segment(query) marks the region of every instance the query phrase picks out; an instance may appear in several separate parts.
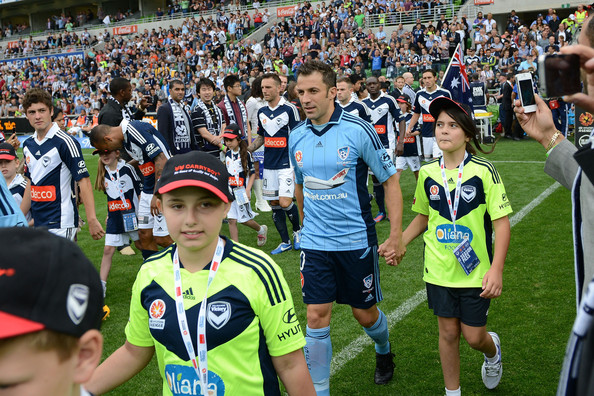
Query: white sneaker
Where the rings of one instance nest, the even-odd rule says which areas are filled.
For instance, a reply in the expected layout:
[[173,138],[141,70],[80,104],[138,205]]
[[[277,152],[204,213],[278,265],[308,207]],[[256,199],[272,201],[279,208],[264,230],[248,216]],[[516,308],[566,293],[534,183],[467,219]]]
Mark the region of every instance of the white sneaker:
[[486,356],[482,366],[482,378],[483,382],[487,389],[494,389],[499,383],[501,379],[502,375],[501,349],[500,344],[500,340],[497,334],[493,332],[489,332],[495,344],[497,351],[498,359],[496,363],[489,363]]
[[257,240],[257,246],[259,246],[260,247],[265,245],[267,241],[267,233],[268,229],[266,225],[261,225],[261,229],[258,231]]

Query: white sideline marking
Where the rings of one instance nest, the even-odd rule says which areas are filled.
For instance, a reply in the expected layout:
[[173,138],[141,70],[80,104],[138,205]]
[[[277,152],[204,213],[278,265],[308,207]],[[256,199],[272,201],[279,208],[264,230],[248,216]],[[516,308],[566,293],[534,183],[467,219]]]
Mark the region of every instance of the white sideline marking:
[[[372,344],[373,342],[366,334],[362,334],[333,356],[331,363],[331,368],[330,375],[332,376],[342,369],[344,365],[353,359],[367,346]],[[391,312],[387,314],[388,326],[391,328],[403,319],[421,303],[426,300],[426,289],[421,289],[397,308]],[[514,227],[518,223],[537,206],[545,199],[553,193],[556,189],[560,187],[559,183],[555,182],[537,197],[510,218],[510,227]]]
[[512,160],[492,160],[489,162],[496,163],[510,163],[529,164],[543,164],[546,162],[544,161],[532,161]]

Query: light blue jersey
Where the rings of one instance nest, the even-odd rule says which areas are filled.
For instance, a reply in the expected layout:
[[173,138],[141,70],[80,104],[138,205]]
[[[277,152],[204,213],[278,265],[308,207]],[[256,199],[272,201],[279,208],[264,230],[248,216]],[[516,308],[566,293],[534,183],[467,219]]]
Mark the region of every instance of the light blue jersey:
[[342,110],[341,106],[336,106],[329,123],[321,130],[315,129],[310,120],[306,120],[294,129],[289,137],[289,155],[294,168],[296,183],[303,186],[304,202],[304,221],[301,244],[302,248],[326,251],[349,251],[377,245],[377,239],[367,186],[368,166],[372,170],[380,182],[384,182],[392,175],[396,173],[395,167],[372,125]]

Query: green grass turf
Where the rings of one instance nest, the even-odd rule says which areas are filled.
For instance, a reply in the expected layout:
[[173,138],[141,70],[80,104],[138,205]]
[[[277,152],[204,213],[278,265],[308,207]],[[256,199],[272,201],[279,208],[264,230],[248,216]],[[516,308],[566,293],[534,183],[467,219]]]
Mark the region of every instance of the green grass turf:
[[[480,373],[482,356],[461,341],[461,385],[465,395],[541,395],[554,393],[567,339],[575,313],[575,298],[571,222],[571,200],[569,191],[560,187],[512,228],[511,243],[505,267],[503,295],[491,303],[488,329],[499,332],[502,342],[504,376],[497,390],[487,391],[482,384]],[[373,384],[373,372],[375,363],[373,347],[369,341],[361,352],[343,365],[331,378],[331,394],[336,395],[418,395],[443,394],[443,382],[439,359],[437,321],[423,301],[397,323],[391,322],[390,337],[396,357],[396,375],[389,385],[380,387]],[[495,152],[484,157],[494,162],[506,187],[509,199],[516,213],[555,182],[543,172],[544,149],[534,141],[518,142],[503,140],[498,143]],[[141,255],[127,257],[116,253],[109,279],[106,300],[111,309],[111,315],[103,325],[105,358],[125,342],[124,327],[127,321],[131,288],[141,263]],[[407,256],[398,267],[389,267],[381,260],[383,299],[380,307],[387,315],[424,287],[422,280],[422,240],[418,237],[408,248]],[[354,340],[364,334],[353,318],[348,307],[336,305],[333,311],[331,334],[335,356]],[[144,371],[109,395],[155,395],[161,393],[161,381],[154,358]],[[301,301],[298,252],[292,251],[273,257],[283,270],[290,287],[300,321],[305,328],[305,307]],[[411,171],[405,171],[401,179],[404,201],[403,225],[407,225],[414,216],[411,207],[416,181]],[[91,240],[86,227],[79,236],[79,245],[98,268],[104,243]],[[269,240],[264,250],[268,252],[276,247],[280,241],[269,213],[261,213],[255,220],[269,226]],[[256,247],[256,233],[246,227],[240,227],[240,241]],[[106,219],[106,201],[103,194],[95,193],[98,219]],[[85,156],[93,181],[96,173],[97,159],[85,149]],[[381,222],[377,228],[381,241],[388,235],[389,222]],[[229,235],[227,226],[223,225],[222,234]],[[526,163],[512,161],[532,161]]]

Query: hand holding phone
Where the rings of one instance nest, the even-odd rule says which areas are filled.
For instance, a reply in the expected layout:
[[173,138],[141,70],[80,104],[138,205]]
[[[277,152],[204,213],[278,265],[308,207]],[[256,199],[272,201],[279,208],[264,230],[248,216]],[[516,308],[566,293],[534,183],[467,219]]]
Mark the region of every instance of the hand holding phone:
[[525,113],[530,113],[535,112],[537,108],[535,99],[533,79],[531,73],[522,73],[515,76],[518,87],[518,94],[520,101]]

